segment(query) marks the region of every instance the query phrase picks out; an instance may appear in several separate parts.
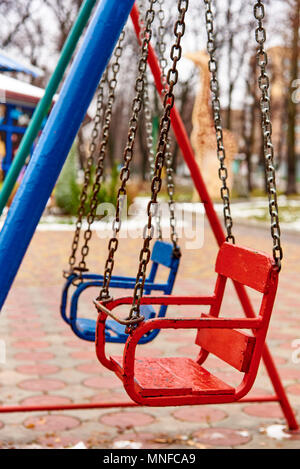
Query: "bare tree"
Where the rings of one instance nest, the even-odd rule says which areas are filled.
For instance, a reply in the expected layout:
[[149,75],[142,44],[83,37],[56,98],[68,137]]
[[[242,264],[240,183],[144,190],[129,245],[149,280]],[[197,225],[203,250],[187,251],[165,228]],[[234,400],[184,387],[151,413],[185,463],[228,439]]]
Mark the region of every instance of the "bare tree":
[[17,34],[21,31],[29,20],[31,15],[31,0],[2,0],[0,3],[1,32],[0,41],[0,47],[5,48],[12,43]]

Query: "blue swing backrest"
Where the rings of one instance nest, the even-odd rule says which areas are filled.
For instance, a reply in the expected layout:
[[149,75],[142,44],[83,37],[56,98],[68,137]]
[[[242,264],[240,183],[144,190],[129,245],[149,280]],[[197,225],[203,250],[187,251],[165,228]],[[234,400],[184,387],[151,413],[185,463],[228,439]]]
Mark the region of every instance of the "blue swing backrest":
[[[169,275],[166,283],[161,284],[157,283],[155,289],[162,291],[166,294],[171,294],[174,284],[179,264],[179,256],[174,255],[173,248],[174,250],[173,244],[158,240],[154,244],[152,252],[151,257],[152,264],[150,273],[147,279],[148,282],[155,282],[156,275],[159,267],[161,265],[169,269],[170,269]],[[150,289],[145,286],[145,294],[149,294],[154,289]]]
[[[180,257],[174,254],[174,249],[173,244],[158,240],[154,244],[151,257],[152,265],[150,273],[147,279],[148,282],[155,283],[155,288],[147,288],[147,281],[145,284],[145,288],[144,290],[145,294],[150,294],[153,290],[157,290],[169,296],[172,292],[178,269]],[[160,265],[161,265],[169,269],[168,281],[162,284],[155,282],[156,274]],[[142,306],[141,311],[146,320],[154,318],[156,316],[155,311],[152,306]],[[159,310],[157,317],[165,317],[167,310],[167,305],[162,305]],[[156,334],[153,330],[152,333]]]

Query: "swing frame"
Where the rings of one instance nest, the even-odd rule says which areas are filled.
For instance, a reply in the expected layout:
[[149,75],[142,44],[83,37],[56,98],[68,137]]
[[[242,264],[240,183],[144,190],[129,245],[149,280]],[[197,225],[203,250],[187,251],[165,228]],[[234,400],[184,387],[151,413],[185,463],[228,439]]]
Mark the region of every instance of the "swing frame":
[[[0,234],[3,249],[0,253],[1,264],[5,267],[0,274],[0,283],[3,288],[0,300],[0,307],[3,304],[44,209],[50,196],[57,178],[94,92],[104,70],[106,63],[131,8],[131,19],[139,39],[139,14],[133,0],[122,2],[124,9],[117,18],[114,4],[109,0],[104,0],[99,6],[71,69],[69,77],[63,86],[63,90],[43,133],[43,137],[38,144],[30,164],[31,170],[27,172],[26,185],[24,180],[10,211],[10,215]],[[171,112],[172,127],[176,138],[196,189],[203,204],[212,231],[219,246],[225,241],[225,235],[219,219],[215,211],[199,168],[196,162],[186,129],[175,106]],[[262,359],[274,389],[274,395],[257,396],[242,398],[239,402],[278,402],[281,408],[290,430],[298,430],[299,426],[271,354],[266,342],[263,347]],[[136,407],[137,403],[129,401],[116,403],[107,402],[93,403],[79,403],[67,405],[35,406],[0,406],[0,413],[83,409]],[[254,309],[244,286],[234,282],[234,286],[246,317],[256,319]],[[148,62],[154,77],[156,87],[161,95],[162,89],[160,67],[154,51],[150,44]],[[103,60],[98,60],[96,69],[94,57],[99,55],[99,47],[105,42],[108,51],[103,50]],[[49,157],[49,149],[58,142],[60,143],[53,154],[56,164]],[[30,225],[28,229],[19,231],[18,227],[24,225],[24,219]],[[82,90],[90,83],[83,100]],[[74,87],[73,80],[78,77],[78,84]],[[105,29],[105,20],[110,26],[109,30]],[[65,131],[66,128],[70,129],[67,136]],[[39,194],[39,203],[37,206],[37,194]],[[52,141],[55,135],[56,141]]]

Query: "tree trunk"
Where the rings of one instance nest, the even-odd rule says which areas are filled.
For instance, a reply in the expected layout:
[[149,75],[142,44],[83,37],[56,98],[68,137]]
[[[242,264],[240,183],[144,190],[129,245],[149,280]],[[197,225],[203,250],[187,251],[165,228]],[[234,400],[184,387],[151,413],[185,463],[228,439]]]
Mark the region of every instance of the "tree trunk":
[[142,180],[145,181],[146,179],[147,170],[148,164],[148,149],[146,144],[145,127],[145,122],[144,111],[142,111],[138,127],[138,136],[140,152],[141,163],[141,170]]
[[293,30],[292,49],[290,76],[290,87],[289,91],[288,114],[287,150],[287,181],[286,194],[293,194],[297,193],[297,185],[296,181],[297,171],[296,139],[296,129],[297,103],[293,99],[293,83],[298,77],[298,62],[299,40],[300,14],[300,0],[295,1],[294,15],[292,19],[292,32]]
[[77,138],[78,140],[77,151],[78,149],[79,161],[80,167],[83,171],[84,170],[87,156],[85,150],[85,142],[84,140],[82,128],[80,128],[78,132]]
[[232,95],[234,87],[234,83],[232,81],[232,62],[233,56],[232,58],[234,42],[234,37],[231,30],[232,16],[232,0],[228,0],[228,4],[226,16],[227,29],[230,35],[228,42],[228,81],[229,85],[228,92],[228,105],[226,115],[226,127],[229,131],[231,128],[231,124],[232,104]]

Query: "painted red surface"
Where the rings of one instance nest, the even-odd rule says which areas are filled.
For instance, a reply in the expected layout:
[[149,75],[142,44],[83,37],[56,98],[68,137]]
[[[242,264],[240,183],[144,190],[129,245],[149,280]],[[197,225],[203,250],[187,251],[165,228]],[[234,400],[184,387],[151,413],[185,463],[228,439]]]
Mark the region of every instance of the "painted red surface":
[[[213,329],[209,329],[199,328],[195,343],[205,350],[213,354],[240,371],[248,372],[255,345],[255,337],[249,335],[243,332],[235,330]],[[202,314],[201,317],[207,317],[207,315]]]
[[[202,315],[199,319],[195,318],[157,318],[139,323],[129,336],[124,348],[123,357],[105,357],[105,323],[108,315],[99,308],[96,335],[96,350],[97,356],[102,365],[111,370],[122,380],[125,390],[134,401],[141,405],[156,406],[235,402],[247,395],[254,383],[263,351],[267,331],[277,289],[278,273],[271,258],[263,254],[258,254],[258,261],[268,266],[268,271],[264,268],[265,276],[254,284],[258,291],[263,291],[261,304],[257,318],[218,318],[226,284],[227,278],[231,278],[230,273],[225,277],[224,267],[229,254],[232,263],[238,264],[241,257],[245,260],[249,254],[249,260],[253,261],[253,254],[257,255],[255,251],[224,243],[221,247],[217,259],[218,265],[216,270],[221,271],[217,278],[214,295],[202,297],[178,297],[174,296],[154,297],[143,297],[140,304],[193,305],[210,305],[210,315]],[[135,358],[136,347],[142,335],[154,329],[198,329],[197,343],[202,346],[198,359],[193,360],[186,357],[170,358]],[[209,351],[241,371],[241,383],[234,388],[220,380],[201,366],[206,361]],[[132,304],[132,298],[128,297],[113,300],[105,304],[110,311],[118,306]],[[253,337],[235,329],[247,329],[253,332]],[[237,267],[234,272],[235,277],[241,276],[241,269]]]

